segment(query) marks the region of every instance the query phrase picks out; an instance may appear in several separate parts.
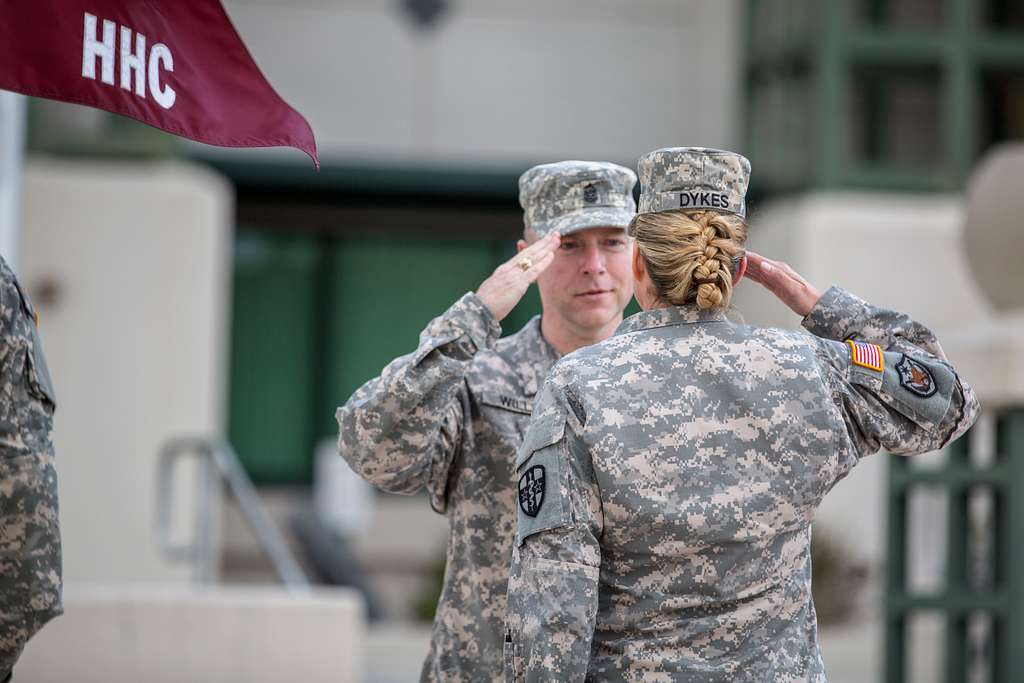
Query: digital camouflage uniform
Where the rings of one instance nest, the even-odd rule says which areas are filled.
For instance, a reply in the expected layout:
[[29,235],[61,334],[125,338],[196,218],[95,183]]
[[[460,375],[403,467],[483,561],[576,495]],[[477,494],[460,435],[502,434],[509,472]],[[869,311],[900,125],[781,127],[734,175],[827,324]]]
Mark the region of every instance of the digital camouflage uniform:
[[[802,323],[812,334],[735,325],[720,311],[702,311],[695,305],[646,310],[624,321],[612,338],[568,355],[555,366],[535,403],[534,414],[515,464],[520,510],[509,586],[505,668],[510,681],[823,681],[811,590],[810,539],[812,518],[824,495],[863,457],[883,448],[898,454],[920,453],[940,448],[962,434],[977,418],[978,401],[946,361],[933,333],[904,315],[874,307],[838,288],[829,289]],[[671,148],[656,151],[640,159],[641,213],[680,209],[710,209],[742,214],[750,163],[734,153],[698,148]]]
[[[628,318],[611,339],[568,355],[556,365],[540,396],[516,465],[522,499],[509,590],[508,666],[516,681],[824,681],[811,592],[810,525],[822,497],[864,457],[881,449],[909,455],[939,449],[963,433],[976,419],[979,407],[969,386],[956,375],[930,331],[901,314],[875,308],[840,289],[831,288],[802,323],[814,335],[731,324],[721,312],[702,312],[695,306],[649,310]],[[885,348],[882,371],[852,363],[869,361],[877,349],[842,342],[851,337]]]
[[[385,491],[409,494],[426,489],[433,509],[448,516],[449,526],[444,583],[433,626],[430,650],[423,668],[422,681],[470,682],[502,680],[505,602],[516,505],[512,467],[531,412],[534,397],[558,355],[541,334],[539,316],[514,335],[501,339],[499,323],[477,295],[468,293],[425,328],[416,351],[391,362],[378,377],[365,384],[337,411],[340,453],[358,474]],[[612,164],[571,161],[534,167],[519,180],[526,225],[541,236],[553,230],[566,233],[598,226],[625,227],[636,211],[631,192],[636,179],[632,171]]]
[[28,639],[52,618],[62,613],[61,588],[61,550],[58,520],[57,484],[52,437],[52,421],[55,405],[53,389],[41,346],[34,309],[6,262],[0,257],[0,418],[0,681],[9,676]]

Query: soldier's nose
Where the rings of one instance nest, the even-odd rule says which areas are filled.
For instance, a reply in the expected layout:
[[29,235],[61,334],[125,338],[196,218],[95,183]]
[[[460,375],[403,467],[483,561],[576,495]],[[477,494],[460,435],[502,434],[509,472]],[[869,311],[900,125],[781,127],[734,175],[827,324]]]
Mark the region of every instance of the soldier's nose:
[[583,274],[590,274],[603,273],[605,270],[604,258],[600,250],[595,247],[588,247],[584,253],[584,260],[582,270]]

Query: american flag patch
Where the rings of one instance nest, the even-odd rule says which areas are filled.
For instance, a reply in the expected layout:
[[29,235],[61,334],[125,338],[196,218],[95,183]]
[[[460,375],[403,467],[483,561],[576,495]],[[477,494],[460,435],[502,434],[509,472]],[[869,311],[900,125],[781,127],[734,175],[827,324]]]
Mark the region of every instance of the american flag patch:
[[881,347],[875,344],[864,343],[851,340],[846,340],[851,350],[851,360],[853,364],[880,372],[882,372],[884,367],[883,353]]

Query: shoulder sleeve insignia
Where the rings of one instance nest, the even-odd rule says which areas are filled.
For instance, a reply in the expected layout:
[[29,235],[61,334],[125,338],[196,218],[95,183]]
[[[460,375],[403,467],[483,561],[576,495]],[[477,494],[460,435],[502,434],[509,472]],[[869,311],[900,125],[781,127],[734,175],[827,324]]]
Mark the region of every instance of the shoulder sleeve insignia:
[[884,358],[882,349],[879,345],[847,340],[846,342],[851,350],[851,362],[855,365],[863,367],[880,372],[884,371]]
[[519,505],[525,515],[535,518],[539,512],[544,501],[545,493],[545,467],[541,465],[534,465],[526,470],[519,479],[518,488]]
[[935,394],[937,390],[937,384],[931,372],[926,366],[903,353],[901,360],[895,366],[901,386],[915,395],[926,398]]

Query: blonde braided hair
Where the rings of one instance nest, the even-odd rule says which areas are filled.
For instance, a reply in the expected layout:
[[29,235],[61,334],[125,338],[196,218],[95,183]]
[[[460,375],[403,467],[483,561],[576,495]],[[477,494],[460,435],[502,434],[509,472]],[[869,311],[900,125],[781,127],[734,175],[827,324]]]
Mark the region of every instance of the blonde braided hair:
[[725,308],[730,304],[732,292],[733,260],[742,256],[747,235],[746,223],[736,215],[708,210],[673,210],[638,215],[634,218],[631,232],[635,239],[659,298],[670,305],[679,306],[695,302],[700,309]]

